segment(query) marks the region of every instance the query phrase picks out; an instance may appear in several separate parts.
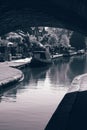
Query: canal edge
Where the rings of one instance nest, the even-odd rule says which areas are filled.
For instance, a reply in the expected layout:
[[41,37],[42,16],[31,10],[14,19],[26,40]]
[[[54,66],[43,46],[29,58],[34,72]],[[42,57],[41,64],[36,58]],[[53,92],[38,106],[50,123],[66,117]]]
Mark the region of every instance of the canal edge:
[[77,101],[77,98],[79,98],[79,94],[81,90],[82,92],[82,85],[81,87],[82,83],[82,79],[83,81],[86,76],[87,78],[87,73],[85,74],[83,74],[75,77],[72,82],[71,85],[71,86],[68,90],[64,97],[55,111],[48,123],[45,129],[45,130],[49,130],[53,129],[57,130],[55,129],[60,130],[66,130],[68,127],[69,120],[73,109],[75,108],[73,107],[77,107],[75,105]]

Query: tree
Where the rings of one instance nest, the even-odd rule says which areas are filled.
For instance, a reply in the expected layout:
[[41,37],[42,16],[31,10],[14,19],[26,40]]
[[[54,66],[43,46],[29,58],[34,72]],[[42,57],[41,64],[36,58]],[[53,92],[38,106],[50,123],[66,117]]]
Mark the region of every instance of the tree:
[[52,34],[51,34],[48,40],[48,44],[49,44],[53,46],[57,45],[58,40],[56,35]]
[[70,40],[70,42],[71,46],[76,48],[78,50],[87,48],[86,47],[85,38],[82,34],[75,32],[74,32],[71,37]]

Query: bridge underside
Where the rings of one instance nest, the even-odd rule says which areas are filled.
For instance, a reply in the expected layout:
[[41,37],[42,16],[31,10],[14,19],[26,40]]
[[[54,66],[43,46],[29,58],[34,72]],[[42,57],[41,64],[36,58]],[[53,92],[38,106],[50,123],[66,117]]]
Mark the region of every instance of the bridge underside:
[[24,29],[22,30],[28,31],[28,27],[33,26],[43,26],[60,27],[66,28],[87,34],[87,1],[85,0],[1,0],[0,3],[0,35],[5,34],[5,33],[19,29]]

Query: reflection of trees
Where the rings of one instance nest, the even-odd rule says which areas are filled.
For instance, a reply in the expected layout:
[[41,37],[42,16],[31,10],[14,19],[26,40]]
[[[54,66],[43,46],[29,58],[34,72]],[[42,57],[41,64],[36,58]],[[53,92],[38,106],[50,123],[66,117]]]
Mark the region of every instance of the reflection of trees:
[[69,69],[67,73],[67,74],[70,78],[71,79],[73,80],[74,77],[78,75],[83,74],[85,73],[86,65],[86,57],[84,56],[76,56],[78,57],[73,57],[69,64]]
[[64,62],[63,58],[62,60],[60,60],[56,62],[58,64],[53,64],[55,65],[51,67],[49,73],[50,76],[51,74],[51,79],[50,80],[51,84],[60,85],[68,84],[70,79],[68,78],[67,74],[68,68],[69,70],[69,66],[68,62]]
[[46,77],[46,74],[49,68],[50,67],[45,67],[43,68],[35,68],[31,69],[31,83],[35,84],[37,87],[38,81],[44,81]]
[[52,84],[56,86],[61,85],[66,85],[70,84],[75,76],[82,74],[86,72],[87,72],[86,61],[86,57],[84,56],[74,56],[76,57],[72,57],[67,61],[64,59],[60,59],[53,64],[55,65],[51,67],[49,71],[51,85]]

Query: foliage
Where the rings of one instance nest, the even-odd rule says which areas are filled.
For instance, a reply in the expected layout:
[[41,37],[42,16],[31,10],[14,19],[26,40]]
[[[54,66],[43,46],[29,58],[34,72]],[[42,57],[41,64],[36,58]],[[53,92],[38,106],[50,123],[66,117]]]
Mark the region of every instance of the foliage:
[[51,51],[53,50],[56,52],[54,53],[59,52],[60,52],[61,48],[66,48],[70,47],[70,37],[71,37],[73,32],[69,30],[59,28],[43,27],[32,27],[28,30],[30,30],[30,33],[19,30],[15,31],[16,32],[11,32],[9,33],[4,36],[3,35],[3,40],[1,37],[0,40],[2,39],[3,43],[6,39],[7,42],[12,42],[16,47],[16,53],[20,53],[24,56],[26,57],[31,52],[35,50],[40,50],[45,49],[46,46],[49,46]]
[[86,47],[86,45],[85,38],[82,34],[74,32],[71,38],[70,39],[71,46],[76,48],[78,50],[87,48]]

